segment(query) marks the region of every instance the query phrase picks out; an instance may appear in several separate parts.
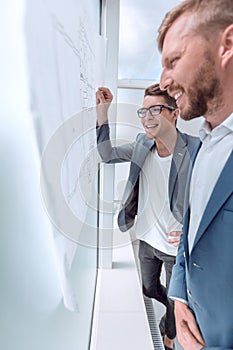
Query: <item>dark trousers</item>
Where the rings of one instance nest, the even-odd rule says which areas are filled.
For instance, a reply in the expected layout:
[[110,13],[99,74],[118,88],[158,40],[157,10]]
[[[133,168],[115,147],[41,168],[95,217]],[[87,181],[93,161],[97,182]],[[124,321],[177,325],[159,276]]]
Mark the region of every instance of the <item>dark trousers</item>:
[[[174,256],[168,255],[154,248],[144,241],[140,240],[139,249],[139,256],[141,272],[143,292],[147,297],[155,299],[163,304],[166,308],[166,312],[164,322],[165,330],[165,334],[171,339],[175,338],[176,334],[175,320],[174,315],[174,305],[172,301],[168,298],[167,293],[170,281],[173,266],[175,262],[176,257]],[[162,266],[164,264],[166,275],[166,289],[160,282]]]

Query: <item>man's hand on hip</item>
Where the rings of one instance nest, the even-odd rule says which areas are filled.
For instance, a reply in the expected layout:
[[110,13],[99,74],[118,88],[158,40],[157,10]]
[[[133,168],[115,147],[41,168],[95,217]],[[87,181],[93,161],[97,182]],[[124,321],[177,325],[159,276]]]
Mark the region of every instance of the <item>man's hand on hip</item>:
[[176,247],[179,245],[180,241],[180,237],[182,233],[182,231],[172,231],[168,233],[168,241],[167,239],[168,243],[169,243]]

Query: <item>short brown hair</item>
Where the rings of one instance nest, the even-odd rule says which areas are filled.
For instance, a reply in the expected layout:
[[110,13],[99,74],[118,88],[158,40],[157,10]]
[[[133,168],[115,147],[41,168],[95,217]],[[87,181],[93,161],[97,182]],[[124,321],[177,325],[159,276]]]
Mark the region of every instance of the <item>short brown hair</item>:
[[224,30],[229,25],[233,24],[233,0],[184,0],[170,11],[166,15],[161,24],[158,30],[158,47],[160,51],[162,51],[165,37],[169,29],[176,20],[177,19],[186,12],[194,13],[195,17],[193,32],[200,34],[207,40],[212,36],[214,37],[217,31]]
[[144,98],[146,96],[163,96],[165,99],[167,104],[176,108],[178,108],[176,102],[174,98],[168,95],[167,91],[163,90],[160,89],[160,87],[159,83],[156,83],[152,85],[147,87],[145,90],[144,94]]

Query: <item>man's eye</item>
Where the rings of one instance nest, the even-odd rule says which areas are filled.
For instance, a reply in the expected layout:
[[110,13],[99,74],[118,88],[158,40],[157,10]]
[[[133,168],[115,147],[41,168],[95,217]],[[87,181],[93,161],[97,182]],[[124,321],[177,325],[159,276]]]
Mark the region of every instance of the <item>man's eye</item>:
[[153,114],[155,111],[155,113],[159,111],[160,111],[160,106],[159,108],[157,107],[153,107],[151,108],[150,109],[150,110]]
[[178,57],[175,57],[171,59],[169,63],[170,68],[173,68],[174,67],[176,62],[178,59]]

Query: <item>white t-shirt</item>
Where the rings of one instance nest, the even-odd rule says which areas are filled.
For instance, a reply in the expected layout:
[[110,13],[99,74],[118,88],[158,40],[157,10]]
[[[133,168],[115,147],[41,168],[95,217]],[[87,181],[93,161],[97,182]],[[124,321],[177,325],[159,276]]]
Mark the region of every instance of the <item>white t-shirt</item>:
[[172,157],[172,155],[165,157],[159,157],[156,149],[154,148],[147,157],[140,173],[139,185],[138,214],[135,229],[136,237],[141,240],[145,241],[155,248],[169,255],[175,256],[177,253],[177,248],[167,242],[169,232],[174,231],[182,231],[182,226],[174,217],[170,209],[168,191],[168,182]]

